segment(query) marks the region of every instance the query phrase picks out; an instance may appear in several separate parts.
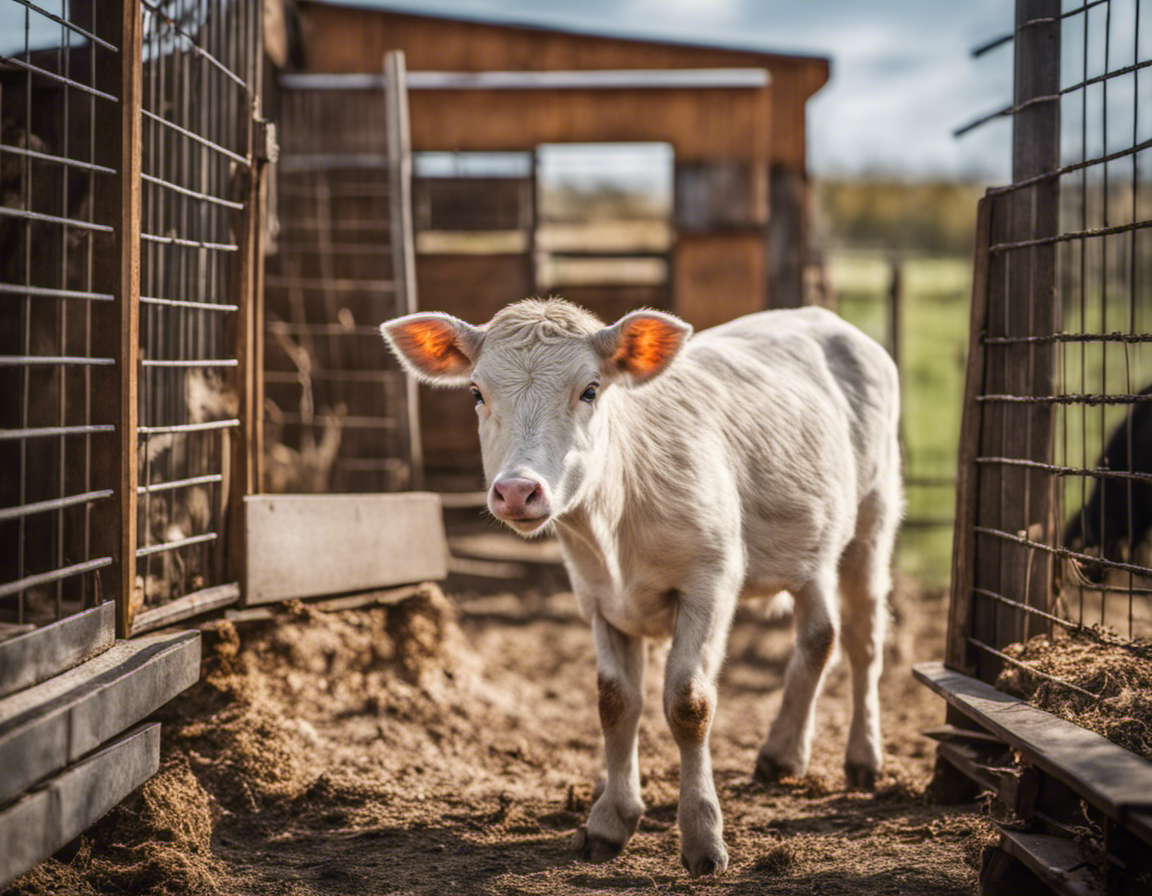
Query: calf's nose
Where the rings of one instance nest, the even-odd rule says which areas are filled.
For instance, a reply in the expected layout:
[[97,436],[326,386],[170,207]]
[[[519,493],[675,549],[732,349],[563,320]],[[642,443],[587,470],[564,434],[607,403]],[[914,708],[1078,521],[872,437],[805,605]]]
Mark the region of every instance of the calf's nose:
[[496,480],[492,485],[491,496],[492,509],[499,517],[509,519],[524,519],[541,517],[547,514],[547,504],[542,483],[535,479],[523,477],[504,477]]

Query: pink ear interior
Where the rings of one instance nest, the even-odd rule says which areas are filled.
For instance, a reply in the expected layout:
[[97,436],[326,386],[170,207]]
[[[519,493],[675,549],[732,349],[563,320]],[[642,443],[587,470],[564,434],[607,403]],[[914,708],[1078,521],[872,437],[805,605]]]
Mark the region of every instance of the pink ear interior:
[[618,369],[629,374],[637,381],[643,381],[662,371],[675,356],[687,334],[684,329],[669,321],[654,317],[639,316],[626,321],[622,328],[617,348],[611,359]]
[[454,377],[466,375],[471,368],[472,362],[459,347],[457,340],[459,335],[450,322],[435,318],[419,318],[389,326],[388,332],[397,348],[415,368],[431,377]]

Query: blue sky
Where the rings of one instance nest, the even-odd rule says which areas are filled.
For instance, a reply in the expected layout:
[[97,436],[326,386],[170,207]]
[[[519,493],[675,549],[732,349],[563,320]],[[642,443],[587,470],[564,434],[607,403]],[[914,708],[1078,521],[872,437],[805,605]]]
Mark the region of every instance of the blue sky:
[[[1003,120],[958,140],[950,136],[954,127],[1005,103],[1011,96],[1011,47],[1004,47],[975,60],[970,48],[1011,28],[1013,4],[1002,0],[791,0],[442,0],[344,0],[364,5],[629,35],[830,56],[832,78],[809,105],[809,161],[816,176],[854,176],[878,173],[912,178],[975,176],[995,182],[1007,178],[1009,125]],[[24,7],[0,0],[0,52],[10,52],[23,42]],[[41,19],[32,37],[44,32],[52,40],[52,26]],[[643,162],[633,154],[631,162],[622,155],[615,164],[620,169]],[[41,4],[56,11],[61,0],[41,0]]]

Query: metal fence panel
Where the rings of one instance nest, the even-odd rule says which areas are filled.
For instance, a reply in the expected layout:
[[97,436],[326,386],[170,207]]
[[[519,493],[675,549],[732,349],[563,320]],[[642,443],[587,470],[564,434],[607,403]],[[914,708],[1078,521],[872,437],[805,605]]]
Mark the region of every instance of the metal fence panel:
[[402,54],[389,54],[384,77],[361,87],[354,76],[332,76],[321,86],[281,86],[279,94],[282,148],[277,167],[276,203],[279,231],[266,278],[266,487],[273,492],[377,492],[420,488],[422,469],[415,387],[385,350],[377,328],[382,320],[415,310],[411,199],[411,149],[407,131],[406,90]]
[[50,6],[23,0],[2,0],[5,23],[20,19],[20,31],[6,28],[0,57],[0,426],[0,636],[52,621],[105,599],[117,599],[119,634],[130,634],[134,615],[164,607],[170,621],[174,599],[201,607],[206,589],[218,605],[225,593],[237,599],[242,538],[224,552],[227,521],[253,484],[251,371],[259,367],[252,341],[259,202],[252,124],[259,98],[261,7],[255,0],[78,0]]
[[1016,48],[1017,92],[1013,105],[997,111],[1014,117],[1014,183],[990,191],[982,209],[974,289],[973,338],[963,440],[949,662],[993,683],[1007,664],[1069,691],[1085,691],[1062,675],[1045,673],[1010,646],[1038,634],[1075,634],[1099,643],[1139,649],[1152,635],[1152,280],[1152,4],[1146,0],[1109,0],[1064,8],[1053,0],[1028,0],[1017,4]]

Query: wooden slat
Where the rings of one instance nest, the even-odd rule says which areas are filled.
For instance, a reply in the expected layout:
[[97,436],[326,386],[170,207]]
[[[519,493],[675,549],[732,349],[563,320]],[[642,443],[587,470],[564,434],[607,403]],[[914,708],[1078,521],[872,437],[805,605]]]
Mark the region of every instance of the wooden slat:
[[945,741],[957,739],[989,744],[1004,744],[1000,738],[981,730],[970,728],[963,728],[951,725],[945,725],[938,728],[930,729],[920,732],[925,736],[938,741]]
[[96,222],[113,226],[114,233],[93,235],[93,290],[115,296],[114,302],[92,303],[91,354],[116,359],[113,366],[92,368],[92,421],[116,424],[115,435],[93,437],[91,475],[93,486],[114,488],[115,498],[95,504],[91,512],[92,556],[113,557],[113,564],[98,571],[97,596],[117,602],[117,634],[125,637],[130,631],[131,600],[135,583],[135,552],[137,545],[137,455],[138,383],[141,190],[141,102],[142,96],[141,7],[135,0],[117,0],[98,16],[99,36],[120,49],[120,53],[97,53],[96,85],[119,98],[119,103],[95,117],[96,162],[117,172],[93,178],[93,211]]
[[71,767],[0,812],[0,890],[4,889],[18,876],[29,870],[73,839],[157,772],[159,765],[160,723],[149,723],[139,727]]
[[294,598],[343,593],[444,578],[446,574],[447,547],[439,498],[431,492],[363,495],[260,495],[246,500],[249,558],[244,604],[249,605]]
[[1001,849],[1018,859],[1046,884],[1062,896],[1101,896],[1105,892],[1094,872],[1090,859],[1073,840],[1040,833],[1027,833],[1001,828]]
[[237,361],[238,416],[241,422],[237,431],[229,434],[231,468],[226,513],[226,577],[233,581],[242,581],[246,566],[246,550],[243,501],[245,496],[259,491],[256,463],[257,434],[262,428],[262,420],[257,412],[257,372],[263,365],[256,348],[256,335],[261,326],[256,314],[256,269],[263,266],[264,259],[257,255],[259,234],[264,225],[260,205],[260,167],[255,163],[255,108],[249,108],[251,114],[240,115],[239,134],[242,150],[251,164],[235,168],[231,186],[233,200],[242,203],[244,209],[234,215],[232,224],[240,250],[232,261],[230,301],[238,306],[239,312],[229,318],[231,342]]
[[915,677],[945,698],[949,703],[1017,749],[1026,760],[1071,788],[1083,798],[1117,820],[1122,821],[1128,809],[1152,807],[1152,763],[1112,743],[1101,736],[1032,706],[972,677],[945,668],[941,662],[918,664],[913,670]]
[[162,628],[196,616],[229,606],[238,602],[240,598],[241,589],[238,583],[211,587],[189,594],[158,607],[138,613],[134,619],[133,630],[136,635]]
[[148,636],[118,643],[102,654],[58,676],[0,700],[0,804],[15,796],[131,727],[198,679],[200,664],[200,633],[194,631]]
[[977,399],[982,392],[985,366],[985,347],[982,336],[987,325],[989,253],[993,199],[985,196],[978,203],[967,363],[957,468],[955,522],[953,540],[953,558],[946,651],[946,663],[953,668],[970,672],[975,669],[968,656],[967,638],[972,632],[972,603],[975,568],[976,537],[975,530],[979,491],[979,470],[976,459],[980,451],[983,411]]
[[[414,229],[412,214],[412,150],[404,53],[395,51],[385,54],[385,107],[389,164],[389,192],[390,238],[397,309],[401,314],[410,314],[418,310],[415,264]],[[423,488],[423,455],[419,416],[419,395],[415,379],[408,377],[406,384],[405,432],[409,466],[409,489]]]
[[0,642],[0,698],[37,684],[76,666],[109,649],[113,644],[115,637],[115,604],[109,601],[99,606],[36,629],[22,635]]

